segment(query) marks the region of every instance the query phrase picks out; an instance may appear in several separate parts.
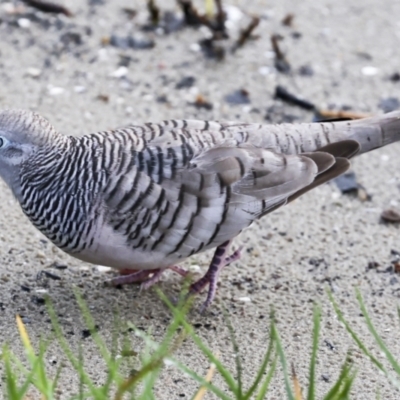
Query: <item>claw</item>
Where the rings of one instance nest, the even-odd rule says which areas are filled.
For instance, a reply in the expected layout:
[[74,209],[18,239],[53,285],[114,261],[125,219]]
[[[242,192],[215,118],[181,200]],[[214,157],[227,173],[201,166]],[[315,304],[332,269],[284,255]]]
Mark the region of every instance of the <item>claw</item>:
[[209,288],[206,300],[200,308],[200,313],[203,313],[205,311],[215,298],[219,273],[224,267],[237,260],[241,257],[241,253],[242,247],[241,247],[232,254],[226,257],[227,252],[231,241],[227,241],[217,248],[215,252],[212,260],[208,269],[206,273],[202,278],[191,285],[189,293],[191,295],[200,293],[208,284]]

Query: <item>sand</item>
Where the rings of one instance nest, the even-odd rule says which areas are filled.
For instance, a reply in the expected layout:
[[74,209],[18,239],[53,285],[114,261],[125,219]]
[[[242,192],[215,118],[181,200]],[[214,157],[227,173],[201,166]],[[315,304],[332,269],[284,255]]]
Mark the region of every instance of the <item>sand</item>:
[[[271,122],[289,119],[299,122],[312,120],[313,114],[273,99],[275,88],[278,83],[324,107],[349,107],[358,112],[383,113],[379,106],[382,99],[398,96],[400,84],[388,78],[399,70],[398,57],[400,3],[387,0],[352,3],[345,1],[232,1],[228,2],[262,17],[257,32],[261,36],[221,62],[207,59],[196,49],[198,40],[206,35],[204,30],[185,29],[168,35],[153,35],[157,46],[150,50],[123,50],[100,43],[112,33],[122,36],[138,31],[143,14],[130,21],[121,11],[122,7],[144,8],[139,1],[85,2],[75,0],[65,3],[75,14],[74,18],[57,17],[30,10],[27,16],[8,15],[5,1],[0,2],[0,106],[35,110],[45,116],[64,134],[77,134],[121,126],[134,122],[157,121],[170,118],[225,119],[264,123],[268,108]],[[347,318],[369,347],[375,347],[355,301],[355,287],[360,289],[376,326],[396,357],[400,352],[397,314],[400,292],[400,278],[391,270],[384,272],[395,258],[391,251],[400,249],[398,226],[380,223],[380,212],[391,206],[398,207],[400,176],[399,144],[354,159],[352,170],[373,199],[363,202],[356,197],[342,195],[334,184],[324,185],[258,222],[236,239],[235,246],[244,245],[244,256],[223,272],[216,299],[206,316],[191,313],[190,318],[201,338],[234,370],[234,354],[222,311],[225,306],[232,322],[242,354],[246,383],[253,377],[266,349],[269,330],[269,312],[273,306],[289,364],[293,363],[304,386],[307,378],[311,339],[313,301],[321,303],[323,312],[317,375],[318,399],[330,388],[349,349],[358,372],[352,395],[356,399],[374,399],[378,391],[383,399],[399,398],[394,388],[365,358],[338,322],[324,290],[330,287]],[[91,338],[82,339],[83,322],[73,294],[74,286],[81,291],[104,338],[110,343],[115,312],[119,308],[119,318],[151,331],[155,339],[160,341],[171,315],[153,290],[139,293],[138,287],[104,288],[103,281],[113,275],[65,255],[36,231],[23,214],[6,185],[0,181],[0,322],[1,342],[8,342],[15,353],[24,357],[14,321],[16,313],[23,316],[33,343],[52,334],[49,318],[40,300],[44,288],[52,300],[69,343],[75,348],[82,342],[87,368],[100,384],[104,378],[106,369]],[[169,366],[163,372],[155,390],[157,399],[191,398],[198,385]],[[274,70],[270,39],[271,33],[280,33],[284,38],[282,46],[292,67],[291,76]],[[206,374],[208,364],[189,340],[177,351],[177,357],[200,374]],[[78,392],[78,378],[68,363],[63,371],[60,387],[60,399]],[[180,278],[169,272],[158,286],[170,296],[178,295],[181,285]],[[229,105],[224,97],[242,88],[249,92],[251,103],[247,105]],[[48,354],[49,373],[54,373],[63,359],[56,344],[52,344]],[[273,381],[268,399],[285,398],[283,378],[279,373]],[[206,269],[212,253],[191,257],[183,266]],[[199,93],[214,105],[212,110],[199,109],[190,104]],[[196,77],[194,87],[177,90],[174,85],[186,76]],[[292,27],[282,27],[281,20],[289,11],[295,15]],[[62,279],[36,278],[40,270],[55,272]],[[302,76],[297,70],[304,65],[312,66],[313,76]],[[120,53],[131,58],[126,71],[120,69]],[[175,10],[174,2],[163,2],[162,9]],[[50,268],[54,263],[67,266],[66,271]],[[377,262],[380,267],[367,270],[369,262]],[[140,352],[142,345],[136,338],[130,337]],[[213,382],[224,387],[218,375]],[[125,78],[112,77],[124,72]]]

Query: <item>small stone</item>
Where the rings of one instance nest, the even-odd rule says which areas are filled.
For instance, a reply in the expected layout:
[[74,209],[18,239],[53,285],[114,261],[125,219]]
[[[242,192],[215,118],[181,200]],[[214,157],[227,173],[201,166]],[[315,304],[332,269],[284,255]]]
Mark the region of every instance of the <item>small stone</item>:
[[400,73],[398,72],[397,72],[393,73],[393,74],[389,76],[389,80],[391,80],[393,82],[399,82],[400,80]]
[[117,78],[121,78],[127,75],[128,73],[128,68],[124,66],[120,66],[120,67],[109,75],[112,77]]
[[189,88],[193,86],[196,81],[196,79],[192,76],[187,76],[183,78],[175,85],[176,89],[178,89]]
[[112,269],[111,267],[103,266],[99,266],[101,265],[97,266],[97,270],[102,273],[108,273],[113,270]]
[[56,96],[61,94],[65,92],[65,89],[61,87],[57,87],[50,85],[49,85],[47,89],[48,90],[48,94],[52,96]]
[[200,44],[196,43],[194,43],[189,46],[190,51],[195,52],[199,52],[201,51],[201,47]]
[[39,250],[38,252],[37,250],[36,257],[40,259],[45,259],[46,257],[45,253]]
[[258,71],[261,75],[268,75],[273,73],[273,71],[270,67],[266,66],[262,66],[264,67],[260,67]]
[[398,283],[398,279],[396,277],[392,277],[389,282],[390,285],[394,285]]
[[356,179],[356,176],[354,172],[348,172],[334,179],[335,183],[342,193],[343,194],[353,194],[358,195],[358,191],[360,187]]
[[33,78],[38,78],[42,73],[42,71],[40,69],[31,67],[27,69],[26,73]]
[[233,105],[250,104],[249,92],[248,91],[244,89],[240,89],[230,94],[225,96],[225,98],[226,102]]
[[84,86],[74,86],[74,91],[77,93],[82,93],[86,91],[86,87]]
[[151,39],[147,38],[146,36],[137,34],[133,36],[122,37],[115,35],[111,35],[109,42],[112,46],[123,49],[133,48],[134,49],[149,49],[155,47],[155,42]]
[[371,66],[366,66],[361,69],[361,73],[366,76],[373,76],[379,73],[379,69],[375,67]]
[[236,299],[238,300],[236,301],[243,302],[250,302],[252,301],[250,297],[240,297]]
[[298,70],[299,75],[304,76],[305,76],[309,77],[314,75],[314,71],[312,67],[309,65],[302,65],[304,66],[300,66]]
[[17,21],[19,27],[24,29],[28,29],[30,26],[31,25],[31,21],[29,19],[23,18],[19,18]]
[[386,222],[395,223],[399,223],[400,221],[400,213],[397,209],[393,208],[388,208],[381,213],[381,219]]
[[382,99],[379,104],[379,108],[381,108],[385,113],[390,112],[396,110],[400,108],[400,103],[397,97],[388,97],[388,98]]

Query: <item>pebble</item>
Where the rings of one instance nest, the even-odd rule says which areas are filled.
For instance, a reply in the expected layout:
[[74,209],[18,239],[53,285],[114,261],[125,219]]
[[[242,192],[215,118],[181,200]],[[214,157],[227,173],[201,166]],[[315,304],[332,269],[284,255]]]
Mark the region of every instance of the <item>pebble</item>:
[[38,78],[42,73],[42,71],[40,69],[32,67],[31,67],[27,69],[26,73],[30,76],[34,78]]
[[250,297],[240,297],[236,299],[238,300],[236,301],[245,302],[250,302],[252,301]]
[[385,210],[381,213],[381,218],[386,222],[396,223],[400,222],[400,211],[392,207]]
[[37,250],[36,257],[40,259],[45,259],[46,257],[45,253],[39,250],[38,252]]
[[379,104],[379,108],[383,110],[385,113],[390,112],[396,110],[400,108],[400,102],[398,98],[394,97],[387,97],[389,98],[382,99]]
[[187,76],[183,78],[176,84],[175,89],[191,88],[194,84],[196,82],[196,78],[192,76]]
[[365,76],[373,76],[378,74],[379,73],[379,69],[375,67],[371,66],[366,66],[361,69],[361,73]]
[[275,73],[274,72],[274,70],[269,67],[265,66],[261,67],[260,67],[258,71],[259,73],[259,74],[263,75],[267,75]]
[[96,267],[99,272],[104,273],[108,273],[113,270],[111,267],[104,266],[100,266],[100,265]]
[[48,85],[47,90],[49,95],[53,96],[57,96],[64,93],[65,91],[65,89],[61,87],[51,86],[53,85]]
[[24,29],[28,29],[30,26],[31,25],[31,21],[29,19],[23,18],[19,18],[17,21],[19,27]]
[[241,90],[237,90],[232,93],[225,96],[225,101],[230,104],[233,105],[250,104],[249,92],[244,89],[239,89]]
[[120,67],[109,75],[112,77],[117,78],[121,78],[127,75],[128,73],[128,68],[124,66],[120,66]]
[[74,86],[74,91],[77,93],[82,93],[86,91],[86,87],[84,86]]
[[194,43],[189,46],[190,51],[195,52],[199,52],[201,51],[201,47],[200,44],[196,43]]

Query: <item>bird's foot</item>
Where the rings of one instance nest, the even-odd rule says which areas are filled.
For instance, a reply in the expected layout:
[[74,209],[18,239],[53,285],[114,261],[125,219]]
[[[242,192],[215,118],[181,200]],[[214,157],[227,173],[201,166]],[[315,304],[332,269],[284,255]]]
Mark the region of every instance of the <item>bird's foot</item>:
[[208,284],[209,286],[207,297],[200,309],[200,313],[203,313],[207,307],[211,304],[215,297],[217,286],[218,279],[220,271],[226,266],[235,261],[241,258],[241,247],[232,254],[230,256],[226,256],[230,243],[230,241],[227,241],[216,249],[212,260],[208,269],[206,273],[202,278],[191,285],[189,290],[189,294],[192,295],[200,293]]
[[130,270],[122,270],[122,274],[119,276],[111,279],[106,282],[109,286],[116,286],[135,283],[143,283],[147,281],[145,280],[152,279],[148,276],[152,274],[157,274],[161,269],[157,269],[155,270],[141,270],[137,271],[132,269],[130,274],[126,272]]
[[[159,281],[163,273],[167,269],[160,269],[146,270],[133,270],[125,269],[119,270],[120,276],[114,278],[106,282],[109,286],[116,286],[135,283],[140,283],[140,290],[147,290],[152,286]],[[189,273],[184,269],[177,266],[172,266],[167,268],[175,272],[184,277]]]

